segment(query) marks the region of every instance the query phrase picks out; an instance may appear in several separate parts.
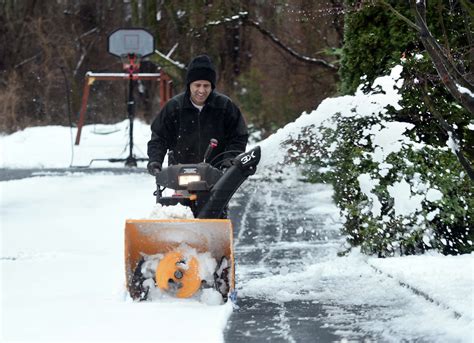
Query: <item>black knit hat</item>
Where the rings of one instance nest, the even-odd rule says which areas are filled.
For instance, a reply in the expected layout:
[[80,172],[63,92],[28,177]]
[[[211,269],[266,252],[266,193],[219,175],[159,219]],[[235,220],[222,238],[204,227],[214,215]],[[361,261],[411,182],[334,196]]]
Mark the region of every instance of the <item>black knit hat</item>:
[[199,55],[194,58],[189,64],[186,76],[186,83],[188,87],[193,82],[199,80],[208,80],[211,84],[213,89],[215,88],[216,80],[216,73],[215,68],[209,56],[205,55]]

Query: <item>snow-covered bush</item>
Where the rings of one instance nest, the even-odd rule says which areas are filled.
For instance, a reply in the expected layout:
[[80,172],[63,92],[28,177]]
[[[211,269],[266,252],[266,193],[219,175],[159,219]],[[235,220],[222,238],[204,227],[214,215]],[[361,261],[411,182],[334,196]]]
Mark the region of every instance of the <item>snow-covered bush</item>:
[[[401,110],[401,98],[397,92],[403,82],[400,78],[401,66],[392,69],[391,77],[378,78],[366,93],[361,90],[368,85],[361,86],[355,96],[339,98],[341,110],[314,125],[306,126],[297,137],[292,137],[288,142],[291,147],[289,151],[290,158],[306,166],[306,174],[309,180],[316,182],[332,182],[335,190],[335,200],[345,219],[344,231],[351,246],[360,246],[363,252],[380,256],[389,256],[419,253],[427,249],[436,249],[445,253],[462,253],[472,251],[473,234],[471,228],[474,216],[474,201],[471,182],[461,167],[454,153],[447,147],[441,147],[424,143],[418,138],[414,124],[394,120],[393,112]],[[366,110],[376,104],[380,105],[377,109]],[[390,96],[394,99],[391,103],[384,100]]]

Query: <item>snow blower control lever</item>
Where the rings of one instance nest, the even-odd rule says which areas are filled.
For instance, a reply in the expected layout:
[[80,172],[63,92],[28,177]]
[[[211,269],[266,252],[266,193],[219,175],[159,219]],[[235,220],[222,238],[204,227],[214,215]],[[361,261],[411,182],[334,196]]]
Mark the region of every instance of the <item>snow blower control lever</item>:
[[216,139],[212,138],[210,141],[208,146],[206,150],[204,155],[204,159],[203,162],[206,163],[212,152],[217,146],[218,145],[218,141]]

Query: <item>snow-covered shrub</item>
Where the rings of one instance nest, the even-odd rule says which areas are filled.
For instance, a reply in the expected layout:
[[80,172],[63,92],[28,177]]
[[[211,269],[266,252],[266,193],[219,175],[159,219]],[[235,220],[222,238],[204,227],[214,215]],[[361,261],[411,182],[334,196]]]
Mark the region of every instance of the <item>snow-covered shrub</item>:
[[[414,124],[393,120],[393,112],[402,109],[399,105],[400,99],[376,111],[364,111],[368,104],[383,103],[379,98],[401,86],[394,76],[392,86],[376,80],[369,92],[362,95],[361,88],[354,97],[341,97],[339,101],[342,110],[317,124],[305,127],[298,137],[293,137],[286,143],[290,143],[289,158],[306,166],[308,180],[318,182],[331,182],[335,190],[335,200],[345,219],[344,232],[351,246],[360,246],[363,252],[380,256],[389,256],[419,253],[427,249],[436,249],[445,253],[462,253],[472,251],[473,234],[471,228],[474,216],[474,201],[471,182],[449,148],[436,146],[422,142],[418,137]],[[352,106],[351,111],[347,110],[346,106]]]

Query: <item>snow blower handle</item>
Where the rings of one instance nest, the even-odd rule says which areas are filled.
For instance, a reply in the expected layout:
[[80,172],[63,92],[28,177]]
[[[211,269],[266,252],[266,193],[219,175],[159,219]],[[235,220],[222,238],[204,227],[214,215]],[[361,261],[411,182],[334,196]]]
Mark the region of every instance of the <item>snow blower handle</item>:
[[204,159],[203,162],[206,163],[211,154],[213,149],[217,147],[218,143],[218,142],[215,138],[211,139],[207,148],[204,155]]

